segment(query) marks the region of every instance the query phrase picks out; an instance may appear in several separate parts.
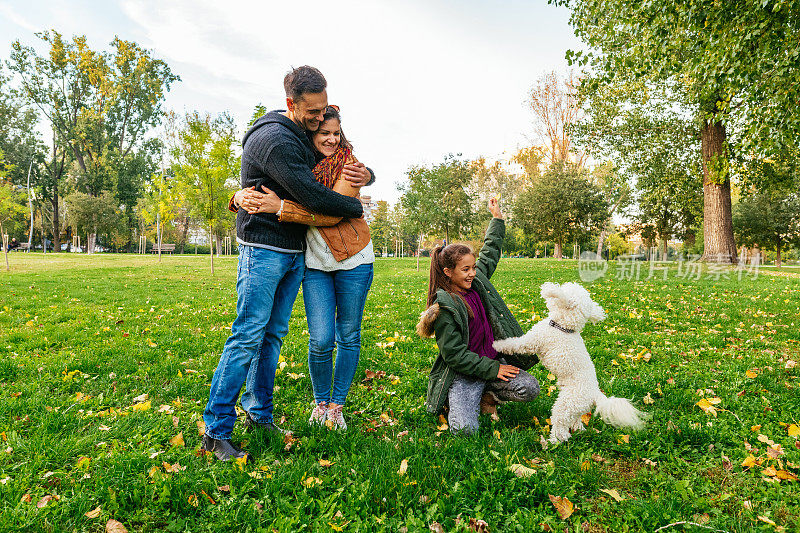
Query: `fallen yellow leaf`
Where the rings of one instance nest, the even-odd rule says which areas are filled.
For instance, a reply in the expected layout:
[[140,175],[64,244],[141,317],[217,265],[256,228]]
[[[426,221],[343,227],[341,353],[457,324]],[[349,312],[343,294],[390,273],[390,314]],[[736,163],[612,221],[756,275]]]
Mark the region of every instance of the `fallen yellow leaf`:
[[187,499],[188,503],[194,507],[198,507],[199,502],[198,501],[197,497],[195,494],[191,494]]
[[565,497],[560,497],[549,495],[550,500],[554,506],[560,518],[564,520],[570,516],[574,511],[574,504]]
[[185,446],[185,442],[183,437],[182,432],[180,432],[168,441],[174,446]]
[[581,415],[581,419],[582,423],[586,426],[588,426],[592,416],[591,413],[583,413],[585,414]]
[[748,369],[745,373],[746,377],[751,379],[756,377],[759,375],[758,374],[755,370],[751,369]]
[[776,477],[783,480],[796,481],[798,479],[796,475],[788,471],[784,470],[778,470],[776,473]]
[[619,494],[619,492],[615,489],[602,489],[599,491],[603,492],[607,494],[616,501],[619,502],[624,500],[625,498]]
[[205,434],[205,424],[203,420],[197,420],[196,423],[199,435],[202,436]]
[[538,471],[534,469],[518,463],[517,464],[513,464],[508,467],[509,470],[519,477],[529,477],[533,475]]
[[313,486],[322,484],[322,480],[318,478],[314,477],[307,477],[302,483],[306,488],[310,488]]
[[618,438],[618,443],[620,444],[625,443],[629,443],[630,439],[630,436],[627,434],[623,434],[625,435],[620,435]]
[[330,461],[326,459],[320,459],[319,461],[319,465],[323,467],[329,467],[333,465],[334,464]]
[[136,411],[145,411],[150,409],[151,407],[151,402],[149,401],[144,401],[146,402],[139,403],[131,407],[131,410]]
[[751,454],[741,463],[741,466],[748,468],[749,468],[757,465],[761,463]]
[[408,467],[408,460],[404,458],[401,462],[399,469],[397,473],[402,476],[406,474]]
[[[717,411],[710,400],[710,399],[703,398],[695,404],[699,407],[705,412],[714,416],[717,416]],[[718,401],[714,403],[719,403]]]
[[448,423],[444,415],[439,415],[438,422],[439,420],[439,425],[437,425],[437,430],[442,431],[449,429]]
[[796,424],[790,424],[787,429],[788,431],[788,435],[794,437],[799,437],[800,435],[800,427]]
[[99,506],[94,509],[90,511],[89,511],[84,514],[86,517],[91,519],[96,518],[100,515],[101,511],[101,507]]

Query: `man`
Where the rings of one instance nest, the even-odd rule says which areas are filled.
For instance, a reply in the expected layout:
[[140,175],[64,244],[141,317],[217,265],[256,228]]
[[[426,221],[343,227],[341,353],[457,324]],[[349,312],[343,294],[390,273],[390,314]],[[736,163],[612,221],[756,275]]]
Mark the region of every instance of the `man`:
[[[246,426],[283,433],[274,423],[272,397],[275,374],[283,337],[287,334],[290,315],[304,272],[304,248],[306,225],[279,223],[276,214],[249,214],[240,208],[236,219],[239,260],[237,287],[237,315],[212,380],[209,400],[204,411],[205,431],[202,448],[222,460],[246,457],[245,453],[233,446],[230,440],[236,418],[235,404],[243,383],[247,386],[240,400],[246,413]],[[318,213],[338,216],[359,217],[363,214],[360,200],[338,194],[316,181],[312,171],[315,164],[314,151],[305,132],[318,130],[327,102],[326,81],[320,71],[312,67],[304,66],[292,70],[284,80],[287,108],[285,112],[273,111],[258,119],[244,136],[241,172],[241,187],[269,188],[282,199],[291,199]],[[371,172],[361,164],[347,167],[344,172],[355,185],[364,186],[371,180]]]

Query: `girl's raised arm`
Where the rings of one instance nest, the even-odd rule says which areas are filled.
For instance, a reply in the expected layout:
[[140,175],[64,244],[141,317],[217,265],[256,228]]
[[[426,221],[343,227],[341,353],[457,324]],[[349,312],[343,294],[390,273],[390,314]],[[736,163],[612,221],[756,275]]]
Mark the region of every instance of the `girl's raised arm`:
[[505,235],[505,222],[497,198],[491,198],[488,203],[488,207],[493,217],[488,226],[484,239],[484,244],[481,250],[475,267],[489,279],[494,272],[501,256],[502,243]]

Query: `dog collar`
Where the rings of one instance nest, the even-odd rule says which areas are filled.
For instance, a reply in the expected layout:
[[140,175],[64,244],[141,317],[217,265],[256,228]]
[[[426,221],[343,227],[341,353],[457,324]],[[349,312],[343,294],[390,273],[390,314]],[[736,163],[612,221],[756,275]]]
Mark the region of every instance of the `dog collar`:
[[570,334],[575,332],[575,330],[565,328],[557,323],[553,320],[551,319],[549,323],[549,325],[565,333],[566,333]]

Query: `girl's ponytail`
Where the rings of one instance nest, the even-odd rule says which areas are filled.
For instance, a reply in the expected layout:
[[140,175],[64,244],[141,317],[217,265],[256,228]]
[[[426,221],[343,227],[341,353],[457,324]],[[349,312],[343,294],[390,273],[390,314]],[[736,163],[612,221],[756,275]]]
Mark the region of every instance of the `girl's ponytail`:
[[449,286],[449,280],[444,272],[440,262],[440,256],[443,246],[437,246],[432,251],[430,255],[431,260],[430,264],[429,287],[427,301],[427,306],[431,306],[435,298],[437,290]]

